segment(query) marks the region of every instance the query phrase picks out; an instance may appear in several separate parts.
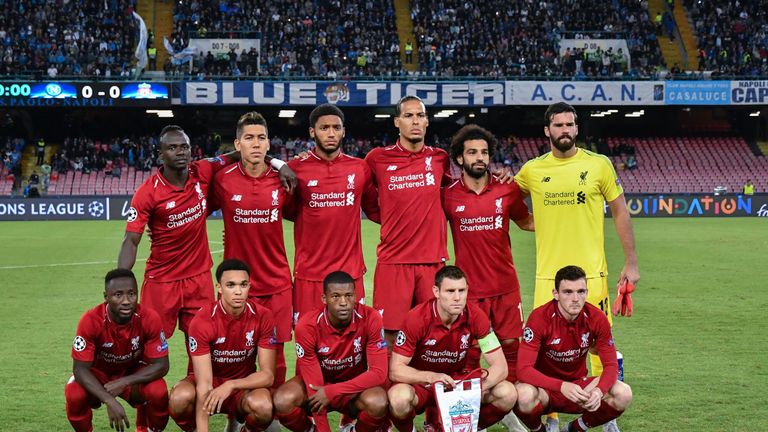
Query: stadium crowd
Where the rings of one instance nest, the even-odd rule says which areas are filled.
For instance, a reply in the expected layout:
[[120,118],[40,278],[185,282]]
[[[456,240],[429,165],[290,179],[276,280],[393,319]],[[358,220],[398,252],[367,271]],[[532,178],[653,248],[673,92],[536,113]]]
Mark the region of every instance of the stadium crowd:
[[131,76],[133,57],[137,36],[137,26],[132,14],[136,4],[135,0],[88,0],[59,2],[28,0],[0,1],[0,39],[2,58],[0,65],[0,75],[28,75],[52,78],[60,76],[86,76],[110,78]]

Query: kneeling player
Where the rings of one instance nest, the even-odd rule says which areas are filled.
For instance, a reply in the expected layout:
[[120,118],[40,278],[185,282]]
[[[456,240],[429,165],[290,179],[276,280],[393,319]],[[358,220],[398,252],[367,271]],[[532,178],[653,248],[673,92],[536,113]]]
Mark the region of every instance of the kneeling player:
[[117,269],[106,273],[104,297],[105,302],[86,312],[80,320],[72,348],[73,376],[65,387],[66,409],[67,417],[75,431],[92,431],[92,409],[105,403],[111,427],[119,431],[130,427],[126,413],[115,397],[119,396],[135,407],[143,406],[150,430],[162,430],[168,422],[168,403],[167,386],[163,379],[169,368],[167,345],[159,316],[151,309],[143,308],[137,304],[138,292],[136,279],[131,270]]
[[[359,432],[372,432],[384,426],[387,421],[387,394],[383,387],[387,376],[387,345],[383,338],[382,317],[376,309],[357,303],[355,281],[348,273],[337,271],[324,278],[322,300],[326,307],[303,315],[295,330],[297,358],[297,375],[278,389],[274,396],[276,414],[282,425],[296,432],[308,431],[313,425],[308,416],[310,412],[324,416],[326,410],[335,410],[358,420],[354,428]],[[327,429],[327,422],[317,421],[317,427],[320,431]]]
[[[632,401],[631,387],[618,380],[618,363],[609,323],[604,312],[586,302],[587,288],[585,271],[576,266],[566,266],[558,271],[555,278],[554,300],[534,310],[528,319],[518,357],[518,405],[515,410],[519,418],[533,431],[543,430],[541,415],[552,412],[583,413],[578,419],[569,423],[563,430],[572,431],[583,431],[603,424],[619,417]],[[599,377],[587,376],[586,355],[592,350],[596,350],[603,364],[603,371]]]
[[[222,262],[216,270],[218,301],[200,310],[193,319],[190,326],[188,349],[192,358],[193,372],[174,386],[170,395],[170,413],[181,429],[187,431],[208,432],[208,416],[218,413],[224,413],[246,424],[246,429],[252,431],[264,430],[272,420],[272,403],[269,389],[274,379],[276,353],[275,328],[271,311],[248,299],[249,279],[249,267],[240,260],[229,259]],[[260,371],[255,370],[257,358]]]
[[435,405],[434,394],[427,386],[439,381],[453,387],[454,380],[467,373],[465,369],[467,352],[477,341],[488,365],[488,374],[482,380],[483,389],[478,429],[484,429],[496,423],[512,410],[517,396],[514,385],[505,380],[508,374],[506,361],[498,340],[492,329],[487,315],[476,305],[467,303],[468,285],[464,274],[457,266],[447,266],[437,271],[433,292],[436,299],[418,305],[405,316],[403,328],[397,335],[390,363],[390,379],[395,383],[388,392],[392,421],[401,432],[412,431],[414,416]]

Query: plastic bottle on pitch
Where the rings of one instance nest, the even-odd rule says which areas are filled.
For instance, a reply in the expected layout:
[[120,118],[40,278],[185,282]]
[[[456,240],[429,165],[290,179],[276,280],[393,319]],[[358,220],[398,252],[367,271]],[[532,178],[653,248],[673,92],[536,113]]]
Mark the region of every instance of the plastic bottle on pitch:
[[619,352],[617,350],[616,355],[617,353],[618,369],[618,380],[620,381],[624,381],[624,374],[623,359],[623,355]]

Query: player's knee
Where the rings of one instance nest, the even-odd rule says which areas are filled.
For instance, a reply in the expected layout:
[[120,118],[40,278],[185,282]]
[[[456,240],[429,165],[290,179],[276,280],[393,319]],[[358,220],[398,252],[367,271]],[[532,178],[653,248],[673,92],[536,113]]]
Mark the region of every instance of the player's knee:
[[616,409],[622,411],[626,409],[631,404],[633,397],[632,391],[630,386],[621,381],[616,381],[609,391],[610,399],[607,401]]
[[391,414],[397,418],[403,418],[413,409],[413,400],[415,397],[415,393],[412,387],[406,384],[397,384],[389,389],[388,393],[389,407]]
[[287,383],[280,387],[272,396],[272,402],[276,413],[287,413],[291,411],[302,404],[302,395],[300,392],[292,391],[290,384],[292,383]]
[[255,390],[247,393],[244,399],[244,406],[246,414],[254,417],[261,423],[265,423],[271,420],[273,409],[273,404],[268,391],[263,391]]
[[172,416],[190,412],[194,410],[196,396],[196,392],[194,386],[188,382],[184,381],[181,381],[172,388],[169,397],[169,410]]
[[360,400],[362,405],[362,409],[372,416],[379,417],[386,415],[388,408],[388,397],[386,391],[380,387],[376,387],[365,390],[361,395]]
[[493,404],[497,407],[506,410],[511,410],[514,406],[517,400],[517,392],[515,388],[515,385],[507,381],[502,381],[495,385],[492,390],[492,394],[494,398]]
[[83,412],[90,408],[88,401],[89,395],[87,391],[78,383],[74,381],[72,381],[65,386],[66,411],[70,414]]
[[526,414],[531,413],[538,403],[538,389],[530,384],[519,383],[515,385],[517,396],[517,406],[519,411]]
[[152,403],[158,402],[163,403],[167,403],[169,397],[166,383],[162,378],[145,384],[142,390],[142,395],[145,401]]

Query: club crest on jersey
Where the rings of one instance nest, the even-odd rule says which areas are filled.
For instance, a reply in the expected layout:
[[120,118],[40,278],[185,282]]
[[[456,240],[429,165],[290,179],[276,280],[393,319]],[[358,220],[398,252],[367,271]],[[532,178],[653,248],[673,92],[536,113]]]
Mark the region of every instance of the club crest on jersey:
[[73,345],[73,349],[77,352],[81,352],[86,348],[87,344],[84,338],[78,335],[74,338]]
[[461,342],[460,349],[468,349],[469,347],[469,340],[470,334],[468,333],[461,336]]
[[581,335],[581,348],[585,348],[589,347],[589,340],[590,332],[586,332]]
[[425,158],[425,171],[432,171],[432,157],[430,156]]
[[279,191],[276,189],[271,192],[272,202],[271,206],[275,206],[279,205],[278,195]]
[[528,343],[529,343],[533,340],[534,336],[534,332],[533,331],[530,327],[525,327],[523,334],[523,340]]
[[503,198],[499,198],[495,200],[496,209],[495,210],[496,214],[502,214],[503,210]]
[[138,350],[140,346],[139,347],[140,336],[136,336],[131,339],[131,342],[132,350]]
[[579,185],[586,185],[588,171],[583,171],[585,172],[581,172],[580,175]]
[[402,331],[399,331],[396,337],[395,344],[397,346],[403,346],[405,343],[407,338],[406,337],[405,333],[401,330]]
[[196,191],[198,195],[198,199],[202,200],[203,198],[204,200],[204,194],[202,191],[202,189],[199,182],[196,182],[195,187],[195,191]]
[[361,341],[361,337],[359,336],[353,340],[354,348],[354,352],[357,353],[361,352],[362,350]]
[[245,336],[246,338],[246,346],[253,346],[254,344],[253,335],[254,337],[254,330],[249,330],[251,331],[246,332]]
[[347,177],[347,189],[354,189],[355,187],[355,178],[356,174],[352,173],[354,174],[349,174]]

